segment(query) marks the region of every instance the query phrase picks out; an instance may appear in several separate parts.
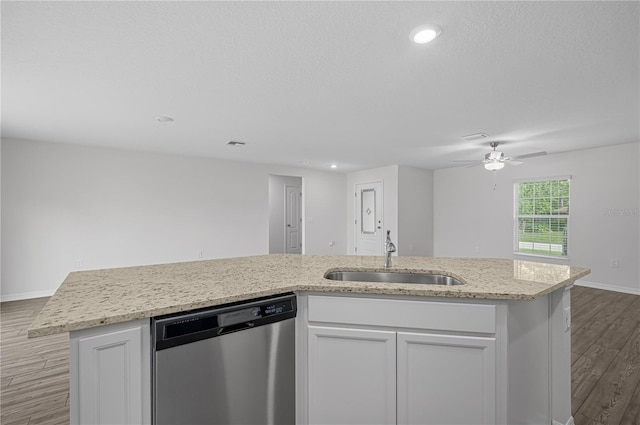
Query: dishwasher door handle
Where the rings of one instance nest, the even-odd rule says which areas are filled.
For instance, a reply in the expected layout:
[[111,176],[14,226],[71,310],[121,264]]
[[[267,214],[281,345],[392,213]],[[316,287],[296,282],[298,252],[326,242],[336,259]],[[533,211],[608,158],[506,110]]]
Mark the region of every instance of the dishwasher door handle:
[[247,323],[242,323],[219,328],[217,332],[217,336],[221,336],[221,335],[225,334],[242,330],[250,329],[256,326],[254,322],[245,322]]

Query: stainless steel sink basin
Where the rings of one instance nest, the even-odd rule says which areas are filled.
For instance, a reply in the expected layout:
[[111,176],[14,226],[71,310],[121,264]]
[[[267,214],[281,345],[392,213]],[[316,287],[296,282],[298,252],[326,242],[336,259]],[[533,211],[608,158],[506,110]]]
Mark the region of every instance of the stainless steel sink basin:
[[443,285],[458,285],[464,283],[459,280],[450,276],[436,274],[420,273],[382,272],[348,271],[332,271],[326,273],[324,277],[331,280],[370,282],[393,283],[420,284]]

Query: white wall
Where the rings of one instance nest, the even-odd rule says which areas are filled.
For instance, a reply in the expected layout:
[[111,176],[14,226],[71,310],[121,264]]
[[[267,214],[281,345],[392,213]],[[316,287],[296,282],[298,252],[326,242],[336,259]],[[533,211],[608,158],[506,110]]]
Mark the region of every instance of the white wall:
[[1,147],[2,268],[1,297],[5,300],[51,295],[71,270],[94,269],[134,265],[198,260],[201,250],[203,259],[268,254],[268,174],[300,175],[304,178],[306,195],[303,201],[307,217],[305,229],[306,253],[346,254],[345,174],[294,168],[59,144],[3,140]]
[[[0,241],[2,241],[2,198],[1,194],[2,190],[1,191],[2,185],[2,139],[0,139]],[[1,285],[2,267],[2,245],[0,242],[0,283]],[[1,300],[1,291],[0,293],[0,302]]]
[[[269,254],[281,253],[285,253],[286,249],[285,244],[285,200],[286,196],[285,191],[286,186],[299,186],[302,188],[302,177],[269,175],[268,183],[269,187]],[[305,252],[305,241],[303,241],[303,252]],[[306,223],[302,223],[303,227]]]
[[347,174],[347,193],[346,198],[348,234],[347,235],[347,252],[354,255],[355,235],[354,221],[355,197],[355,184],[383,181],[383,227],[384,231],[391,230],[391,235],[393,242],[397,241],[398,233],[398,165],[379,168],[355,172]]
[[429,170],[406,166],[398,166],[398,232],[397,243],[398,255],[409,256],[433,256],[433,171]]
[[383,186],[384,230],[391,230],[391,237],[397,247],[397,255],[412,256],[433,256],[433,171],[406,166],[394,165],[351,173],[347,177],[347,194],[348,252],[353,255],[355,242],[354,213],[355,205],[354,196],[356,184],[383,181]]
[[[582,284],[640,294],[640,227],[639,223],[640,159],[639,143],[570,152],[529,159],[523,165],[506,167],[495,174],[480,167],[469,168],[459,167],[434,171],[434,256],[500,257],[513,258],[513,180],[517,179],[571,175],[571,211],[569,227],[569,264],[591,268],[592,273],[581,281]],[[619,268],[610,267],[611,259],[619,259]],[[526,260],[532,257],[517,256]]]

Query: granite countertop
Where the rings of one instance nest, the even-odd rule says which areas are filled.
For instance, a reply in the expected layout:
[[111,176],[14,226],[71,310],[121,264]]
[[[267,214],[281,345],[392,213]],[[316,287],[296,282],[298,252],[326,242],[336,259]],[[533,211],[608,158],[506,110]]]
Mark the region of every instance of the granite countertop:
[[[28,336],[33,337],[77,330],[217,305],[294,291],[310,291],[373,294],[518,300],[532,300],[571,284],[591,272],[587,268],[505,259],[415,257],[394,257],[392,269],[383,269],[383,257],[354,256],[285,255],[269,255],[75,272],[70,273],[39,314],[28,330]],[[336,269],[349,270],[412,272],[431,272],[453,276],[465,284],[452,286],[334,281],[323,278],[325,272]]]

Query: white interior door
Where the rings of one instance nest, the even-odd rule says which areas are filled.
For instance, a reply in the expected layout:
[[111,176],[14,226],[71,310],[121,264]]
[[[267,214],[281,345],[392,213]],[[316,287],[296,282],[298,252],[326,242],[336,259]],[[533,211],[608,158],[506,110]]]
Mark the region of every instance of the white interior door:
[[285,188],[285,220],[286,224],[285,231],[285,253],[290,254],[302,254],[302,218],[301,214],[302,204],[301,199],[302,195],[300,186],[290,186],[288,184]]
[[369,183],[355,184],[355,215],[354,219],[355,229],[355,253],[358,255],[383,255],[384,232],[383,211],[383,199],[382,182],[373,182]]

